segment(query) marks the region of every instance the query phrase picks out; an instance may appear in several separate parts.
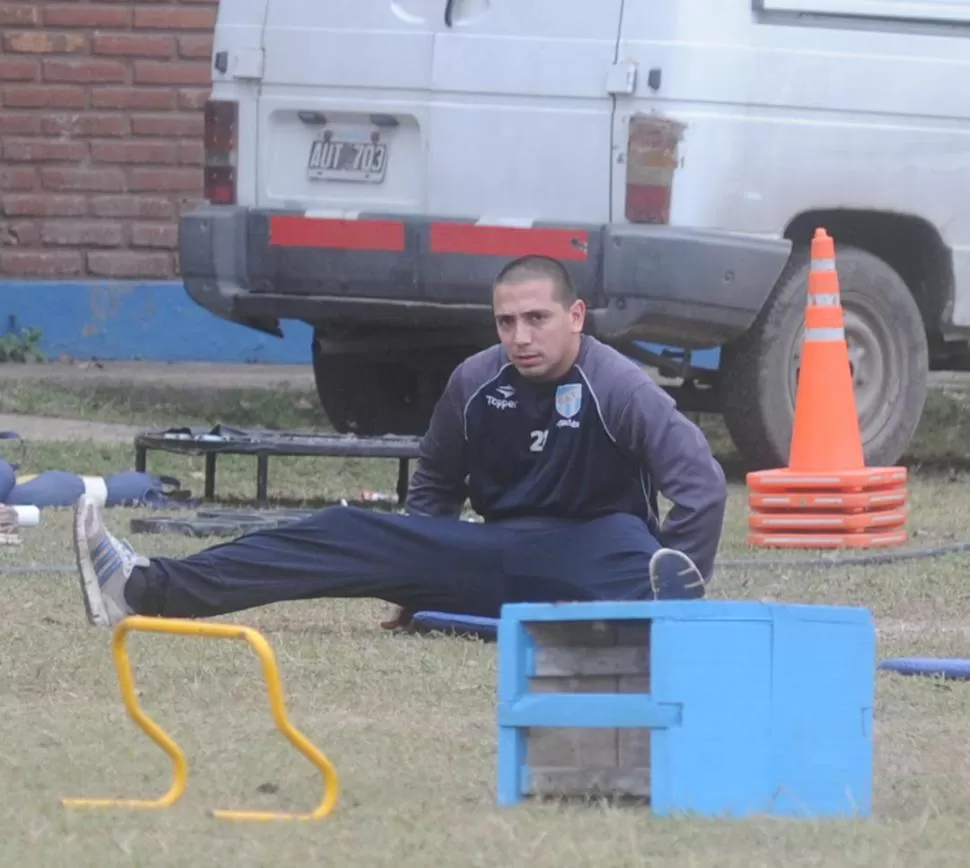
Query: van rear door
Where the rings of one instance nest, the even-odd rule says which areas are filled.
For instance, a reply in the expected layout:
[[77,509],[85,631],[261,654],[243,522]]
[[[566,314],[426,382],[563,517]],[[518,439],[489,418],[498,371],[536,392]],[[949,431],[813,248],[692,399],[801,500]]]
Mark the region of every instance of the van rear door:
[[479,216],[487,220],[600,223],[609,221],[612,121],[617,73],[615,62],[623,0],[441,0],[438,9],[438,34],[435,41],[429,187],[430,212],[452,216]]
[[426,160],[424,145],[434,37],[430,14],[440,14],[440,0],[287,0],[269,3],[263,39],[265,62],[259,108],[259,175],[257,205],[263,208],[344,212],[375,211],[406,213],[423,210]]

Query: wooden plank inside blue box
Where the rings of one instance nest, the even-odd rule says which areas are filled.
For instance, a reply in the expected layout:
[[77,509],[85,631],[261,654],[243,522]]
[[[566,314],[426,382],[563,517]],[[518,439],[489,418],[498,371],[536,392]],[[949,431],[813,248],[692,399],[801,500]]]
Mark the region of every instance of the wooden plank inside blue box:
[[658,816],[684,812],[710,816],[766,814],[797,817],[868,816],[871,810],[873,770],[873,711],[876,668],[876,632],[870,611],[857,608],[746,602],[696,601],[506,605],[499,623],[498,746],[498,802],[509,806],[526,797],[644,797]]

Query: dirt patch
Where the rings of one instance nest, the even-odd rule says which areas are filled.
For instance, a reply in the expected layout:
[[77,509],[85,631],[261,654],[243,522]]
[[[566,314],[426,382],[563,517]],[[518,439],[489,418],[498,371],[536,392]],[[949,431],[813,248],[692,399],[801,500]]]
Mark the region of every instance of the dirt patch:
[[308,365],[174,363],[120,362],[88,362],[84,363],[56,362],[40,364],[0,364],[0,382],[38,382],[85,384],[150,383],[157,386],[180,387],[191,389],[239,389],[314,388],[313,369]]
[[93,441],[104,443],[132,443],[133,439],[143,428],[138,426],[16,414],[0,414],[0,431],[14,431],[25,441],[58,441],[62,442]]

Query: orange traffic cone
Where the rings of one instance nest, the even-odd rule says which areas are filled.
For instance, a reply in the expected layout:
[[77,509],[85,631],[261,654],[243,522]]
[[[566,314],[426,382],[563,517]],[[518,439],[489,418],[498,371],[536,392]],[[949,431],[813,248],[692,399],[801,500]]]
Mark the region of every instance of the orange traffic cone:
[[802,359],[797,387],[788,468],[749,473],[749,544],[761,547],[816,548],[888,546],[901,544],[909,538],[903,526],[908,516],[907,472],[904,467],[872,468],[865,466],[845,333],[833,239],[820,227],[812,240]]

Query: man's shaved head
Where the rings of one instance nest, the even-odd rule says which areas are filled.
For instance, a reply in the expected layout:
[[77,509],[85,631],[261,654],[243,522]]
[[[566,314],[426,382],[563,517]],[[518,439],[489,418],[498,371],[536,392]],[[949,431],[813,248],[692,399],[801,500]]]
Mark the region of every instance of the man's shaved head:
[[561,263],[551,258],[537,255],[528,255],[511,261],[501,271],[495,281],[495,286],[523,284],[530,281],[543,280],[551,282],[554,288],[554,298],[567,308],[577,300],[578,295],[568,273]]
[[579,298],[565,268],[556,260],[541,256],[526,256],[508,263],[496,278],[493,293],[493,309],[499,337],[509,359],[523,377],[533,380],[552,380],[563,375],[578,357],[585,318],[585,303]]

